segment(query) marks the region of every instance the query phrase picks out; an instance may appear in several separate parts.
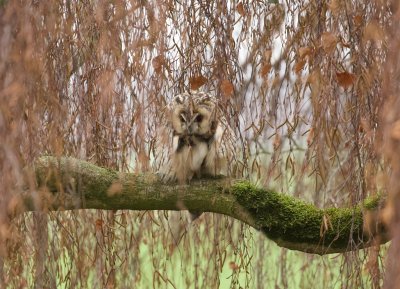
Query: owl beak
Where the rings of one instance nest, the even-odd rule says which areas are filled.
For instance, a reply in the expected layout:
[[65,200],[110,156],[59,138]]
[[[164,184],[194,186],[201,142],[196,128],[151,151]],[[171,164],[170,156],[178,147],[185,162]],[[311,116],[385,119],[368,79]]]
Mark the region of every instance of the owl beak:
[[196,113],[191,119],[187,126],[188,130],[188,134],[191,135],[193,135],[193,123],[195,122],[196,118],[198,115],[198,113]]
[[191,135],[193,134],[193,131],[192,122],[188,124],[188,134]]
[[192,133],[192,129],[191,124],[192,123],[188,122],[186,124],[186,134],[190,136]]

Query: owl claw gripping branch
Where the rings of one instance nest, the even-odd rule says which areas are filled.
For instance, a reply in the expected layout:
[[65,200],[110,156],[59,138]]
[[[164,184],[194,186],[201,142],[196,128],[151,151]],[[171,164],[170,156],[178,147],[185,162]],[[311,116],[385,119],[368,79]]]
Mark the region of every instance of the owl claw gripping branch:
[[185,93],[175,96],[169,107],[169,118],[172,129],[172,152],[170,156],[170,166],[169,179],[174,179],[181,183],[186,183],[191,180],[194,176],[199,177],[207,175],[215,176],[221,174],[227,174],[227,152],[229,151],[226,146],[222,146],[222,141],[223,137],[227,132],[222,121],[216,98],[204,92],[192,92]]

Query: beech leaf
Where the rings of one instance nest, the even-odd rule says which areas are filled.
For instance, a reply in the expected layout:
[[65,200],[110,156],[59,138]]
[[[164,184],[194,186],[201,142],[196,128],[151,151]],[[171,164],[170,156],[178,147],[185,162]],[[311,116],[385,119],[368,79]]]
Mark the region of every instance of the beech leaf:
[[321,43],[322,47],[327,54],[331,54],[336,48],[336,46],[338,42],[339,41],[337,36],[332,33],[328,32],[324,33],[323,33],[321,37]]
[[243,17],[247,16],[246,15],[246,12],[244,8],[244,6],[242,2],[239,2],[236,7],[238,13]]
[[232,83],[228,80],[224,79],[225,80],[222,80],[220,88],[221,88],[222,95],[225,97],[229,97],[233,95],[234,91],[234,87]]
[[190,87],[192,90],[196,90],[198,89],[206,83],[207,83],[207,78],[203,77],[205,76],[200,75],[200,76],[191,77],[189,80]]
[[355,75],[351,73],[345,72],[338,72],[336,73],[338,84],[341,86],[346,89],[347,88],[353,85],[355,79]]

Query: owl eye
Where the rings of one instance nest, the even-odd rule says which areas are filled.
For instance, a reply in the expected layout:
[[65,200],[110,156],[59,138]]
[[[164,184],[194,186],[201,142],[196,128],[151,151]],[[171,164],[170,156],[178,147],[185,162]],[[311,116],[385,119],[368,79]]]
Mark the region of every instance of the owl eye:
[[196,116],[195,121],[197,122],[201,122],[203,120],[203,116],[199,114],[199,115]]

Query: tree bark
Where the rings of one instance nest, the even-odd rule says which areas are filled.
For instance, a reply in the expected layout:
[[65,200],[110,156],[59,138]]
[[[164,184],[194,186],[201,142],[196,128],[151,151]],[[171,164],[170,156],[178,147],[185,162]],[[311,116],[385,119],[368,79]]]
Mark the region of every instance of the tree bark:
[[36,194],[26,193],[22,194],[23,209],[18,211],[49,210],[95,209],[116,210],[181,210],[188,209],[192,211],[211,212],[227,215],[244,222],[262,232],[281,247],[320,255],[360,249],[384,243],[390,239],[384,225],[378,221],[379,210],[383,205],[385,199],[379,196],[365,200],[362,204],[349,208],[334,208],[320,209],[310,204],[287,195],[257,187],[245,180],[230,180],[225,178],[196,180],[187,185],[165,184],[155,174],[143,174],[121,173],[110,169],[102,168],[87,162],[72,158],[41,157],[27,172],[32,176],[30,183],[37,187]]

